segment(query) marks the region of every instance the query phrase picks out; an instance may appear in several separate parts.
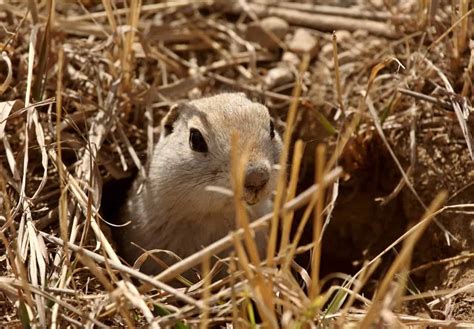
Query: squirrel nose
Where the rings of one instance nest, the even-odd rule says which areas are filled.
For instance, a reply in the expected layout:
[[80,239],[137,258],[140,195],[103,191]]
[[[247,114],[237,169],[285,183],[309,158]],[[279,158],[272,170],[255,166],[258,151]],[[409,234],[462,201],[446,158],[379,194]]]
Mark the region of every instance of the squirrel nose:
[[255,165],[249,165],[246,170],[244,184],[244,188],[254,191],[258,191],[264,187],[268,183],[270,176],[269,169],[263,164],[259,164]]

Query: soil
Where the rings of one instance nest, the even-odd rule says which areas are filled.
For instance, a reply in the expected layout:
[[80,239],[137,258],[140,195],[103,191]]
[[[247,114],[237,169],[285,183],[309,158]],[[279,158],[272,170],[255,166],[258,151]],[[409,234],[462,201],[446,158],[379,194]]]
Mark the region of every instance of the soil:
[[[322,249],[322,273],[328,275],[336,272],[356,273],[366,261],[371,260],[422,218],[425,209],[413,192],[405,185],[400,192],[392,194],[402,179],[399,169],[378,136],[355,136],[346,148],[342,164],[348,174],[341,182],[338,198],[329,224],[324,234]],[[408,311],[413,314],[423,314],[430,308],[430,315],[440,319],[474,320],[474,261],[472,255],[474,248],[474,222],[470,208],[461,208],[446,211],[436,217],[437,224],[433,222],[418,243],[413,254],[412,269],[421,268],[410,275],[414,291],[423,292],[449,289],[455,293],[453,298],[443,300],[430,307],[419,301],[410,304]],[[452,112],[434,108],[422,113],[417,117],[416,128],[415,164],[410,179],[423,204],[427,206],[439,191],[448,190],[451,196],[445,206],[469,204],[474,200],[474,164],[465,143],[457,128],[458,124]],[[401,129],[389,137],[395,155],[405,170],[410,166],[412,147],[410,143],[410,125],[405,129]],[[302,190],[314,180],[314,152],[306,152],[300,181]],[[312,151],[316,144],[327,138],[307,132],[324,130],[321,126],[309,128],[302,126],[300,137],[309,141],[307,148]],[[382,264],[373,276],[381,278],[397,254],[395,250],[384,256]],[[305,231],[304,242],[309,243],[312,238],[312,226]],[[299,262],[308,268],[309,254],[299,257]],[[375,286],[367,285],[365,292],[371,295]],[[389,202],[381,202],[390,195]],[[302,119],[303,125],[309,120]]]

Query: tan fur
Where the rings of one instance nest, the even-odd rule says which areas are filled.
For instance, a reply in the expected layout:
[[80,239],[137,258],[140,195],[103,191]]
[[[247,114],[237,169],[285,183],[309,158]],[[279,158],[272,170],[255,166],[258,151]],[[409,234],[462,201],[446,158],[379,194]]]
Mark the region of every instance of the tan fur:
[[[247,168],[267,168],[271,178],[264,187],[255,193],[245,190],[245,200],[249,201],[251,218],[255,219],[271,210],[271,193],[275,187],[276,173],[274,166],[278,162],[281,149],[281,140],[276,131],[274,139],[270,138],[270,116],[266,107],[260,104],[252,102],[240,93],[227,93],[192,101],[187,104],[173,107],[168,116],[163,119],[161,137],[155,147],[148,172],[148,177],[140,194],[137,194],[138,182],[133,188],[124,207],[124,219],[133,222],[125,228],[121,243],[122,255],[132,263],[141,252],[131,241],[146,249],[164,249],[172,251],[181,257],[186,257],[224,236],[236,228],[234,216],[233,198],[218,192],[209,190],[207,186],[218,186],[231,190],[230,173],[230,140],[233,130],[239,133],[239,149],[250,149]],[[208,144],[208,153],[201,153],[191,150],[189,142],[189,128],[199,129]],[[144,268],[145,272],[156,273],[163,269],[149,261]],[[263,235],[258,238],[260,252],[264,253],[265,239]]]

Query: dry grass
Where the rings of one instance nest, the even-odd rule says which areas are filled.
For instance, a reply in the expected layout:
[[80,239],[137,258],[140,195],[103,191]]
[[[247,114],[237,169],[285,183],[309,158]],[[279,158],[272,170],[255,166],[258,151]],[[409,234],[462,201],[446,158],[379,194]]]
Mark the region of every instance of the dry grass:
[[[349,13],[345,8],[289,3],[275,4],[274,14],[290,10],[302,14],[291,18],[292,25],[308,25],[307,15],[327,15],[317,28],[332,31],[350,17],[360,29],[349,34],[337,30],[333,35],[314,30],[319,40],[319,56],[299,55],[299,64],[291,64],[295,80],[269,90],[261,77],[280,62],[280,56],[242,38],[243,25],[262,19],[262,2],[245,0],[233,8],[210,1],[170,1],[156,4],[144,1],[52,1],[25,1],[18,4],[0,3],[0,161],[0,326],[48,327],[171,326],[182,328],[232,324],[236,327],[275,327],[360,326],[473,326],[472,322],[409,314],[406,307],[410,301],[431,298],[428,308],[474,290],[472,283],[455,289],[406,295],[410,274],[444,263],[442,259],[410,270],[415,245],[433,220],[449,241],[456,239],[438,218],[450,210],[472,215],[472,204],[444,204],[456,196],[457,190],[471,184],[468,177],[436,194],[422,195],[413,176],[416,160],[415,120],[442,118],[460,129],[462,152],[473,158],[472,123],[468,117],[474,97],[473,7],[469,0],[407,2],[390,8],[377,7],[361,1],[360,10]],[[130,169],[135,166],[142,176],[158,133],[157,124],[172,102],[229,89],[242,90],[266,103],[274,116],[287,121],[274,212],[250,224],[241,200],[244,157],[234,150],[232,176],[239,229],[201,251],[173,265],[153,279],[124,263],[115,252],[108,223],[99,214],[103,184],[129,176]],[[369,260],[354,275],[338,275],[339,280],[321,277],[323,237],[331,220],[342,180],[371,158],[364,146],[373,140],[380,140],[399,172],[401,182],[382,202],[394,200],[405,186],[415,201],[426,213],[402,235]],[[314,151],[310,149],[315,181],[306,191],[298,191],[305,151],[313,140],[323,143]],[[398,246],[399,252],[377,283],[377,291],[369,299],[362,293],[385,255]],[[229,277],[212,282],[211,256],[230,247],[235,252],[223,262],[230,266]],[[271,228],[267,259],[259,259],[252,233],[267,227]],[[170,285],[174,278],[192,268],[201,269],[202,280],[182,289]],[[301,237],[311,217],[314,229],[311,243],[302,246]],[[295,263],[296,255],[311,252],[310,271]],[[449,262],[472,258],[473,252],[449,258]],[[270,35],[284,49],[286,42]],[[444,131],[433,129],[433,139]]]

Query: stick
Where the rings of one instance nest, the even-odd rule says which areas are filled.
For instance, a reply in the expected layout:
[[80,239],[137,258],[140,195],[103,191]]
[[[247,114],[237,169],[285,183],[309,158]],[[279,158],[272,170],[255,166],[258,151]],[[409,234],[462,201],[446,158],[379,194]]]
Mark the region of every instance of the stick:
[[[274,7],[257,4],[248,4],[248,6],[258,17],[276,16],[285,20],[290,24],[312,28],[323,31],[346,30],[350,31],[361,30],[365,30],[372,34],[386,37],[392,39],[399,37],[392,25],[380,22],[364,19],[359,19],[340,16],[335,16],[311,13],[293,9]],[[235,6],[229,10],[234,13],[240,13],[243,8]]]

